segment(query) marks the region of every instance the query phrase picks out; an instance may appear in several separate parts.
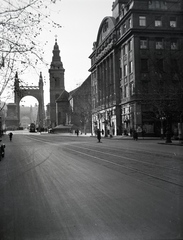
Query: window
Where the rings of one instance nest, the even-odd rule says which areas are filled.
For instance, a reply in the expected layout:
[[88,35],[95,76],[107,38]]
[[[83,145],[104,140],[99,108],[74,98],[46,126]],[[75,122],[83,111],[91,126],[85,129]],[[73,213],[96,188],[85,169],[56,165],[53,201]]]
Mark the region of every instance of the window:
[[103,33],[105,33],[108,29],[108,21],[106,20],[103,25]]
[[124,24],[123,27],[123,33],[127,32],[126,31],[126,24]]
[[132,41],[131,39],[128,43],[128,51],[131,51],[132,49]]
[[120,38],[123,34],[122,27],[120,27],[119,32]]
[[128,85],[125,85],[124,88],[124,97],[128,97]]
[[155,27],[161,27],[162,25],[162,23],[161,16],[156,16],[155,19]]
[[129,28],[133,27],[132,26],[132,21],[130,17],[129,22]]
[[129,63],[129,74],[133,72],[133,62],[131,60]]
[[127,53],[127,47],[128,47],[126,43],[123,47],[123,55],[126,55]]
[[156,43],[155,48],[158,49],[163,49],[164,48],[163,43],[163,39],[162,38],[158,38],[157,37],[156,41],[155,45]]
[[176,17],[170,17],[170,27],[174,28],[177,27]]
[[147,49],[148,47],[148,39],[146,38],[140,38],[140,49]]
[[155,65],[155,72],[159,73],[163,73],[164,69],[163,63],[163,59],[157,59]]
[[180,73],[179,72],[178,63],[177,59],[171,59],[171,70],[172,74]]
[[131,82],[130,85],[130,96],[134,94],[134,82]]
[[124,78],[127,74],[127,65],[128,64],[124,65]]
[[178,48],[178,43],[176,39],[172,39],[171,42],[171,50],[177,50]]
[[167,9],[167,4],[165,0],[158,0],[160,1],[156,0],[149,0],[149,9]]
[[155,1],[155,7],[156,9],[160,9],[161,5],[160,6],[160,1]]
[[139,16],[139,26],[146,26],[146,17],[144,16]]
[[141,59],[141,71],[142,73],[147,72],[148,72],[148,59]]

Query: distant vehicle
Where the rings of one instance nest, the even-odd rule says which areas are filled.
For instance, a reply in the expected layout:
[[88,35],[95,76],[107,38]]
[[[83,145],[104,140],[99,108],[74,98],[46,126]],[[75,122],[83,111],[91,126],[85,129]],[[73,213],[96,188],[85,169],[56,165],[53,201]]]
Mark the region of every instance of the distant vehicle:
[[35,132],[36,130],[36,125],[33,123],[31,123],[29,128],[29,132]]

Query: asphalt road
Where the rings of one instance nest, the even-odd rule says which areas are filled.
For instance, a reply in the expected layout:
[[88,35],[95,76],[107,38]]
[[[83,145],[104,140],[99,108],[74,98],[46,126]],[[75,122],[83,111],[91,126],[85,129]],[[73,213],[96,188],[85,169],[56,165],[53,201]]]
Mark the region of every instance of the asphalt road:
[[183,239],[183,147],[158,144],[158,141],[144,140],[138,141],[128,140],[102,139],[102,143],[98,143],[95,137],[76,137],[47,134],[36,134],[22,135],[14,134],[12,143],[7,136],[2,137],[6,145],[6,156],[0,163],[0,240],[130,240],[177,240]]

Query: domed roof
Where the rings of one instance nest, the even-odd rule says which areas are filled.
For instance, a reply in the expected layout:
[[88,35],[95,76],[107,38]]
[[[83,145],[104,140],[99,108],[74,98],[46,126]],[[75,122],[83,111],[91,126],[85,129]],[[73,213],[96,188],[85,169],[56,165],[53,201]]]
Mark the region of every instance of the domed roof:
[[114,28],[116,23],[116,21],[114,17],[112,17],[108,16],[110,17],[105,17],[102,21],[99,28],[97,38],[97,46],[99,46],[103,41],[111,32]]

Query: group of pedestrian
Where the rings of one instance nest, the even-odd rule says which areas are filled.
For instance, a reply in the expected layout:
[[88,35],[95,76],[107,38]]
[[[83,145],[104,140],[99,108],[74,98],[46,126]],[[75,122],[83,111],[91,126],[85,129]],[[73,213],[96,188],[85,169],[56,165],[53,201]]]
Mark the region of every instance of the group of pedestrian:
[[[130,135],[134,137],[132,138],[137,141],[138,139],[138,133],[142,133],[141,134],[144,140],[145,132],[145,130],[144,129],[140,129],[140,128],[140,127],[136,129],[138,130],[134,129],[132,130],[131,128],[130,130]],[[100,131],[100,129],[97,129],[96,134],[99,144],[101,141],[101,132],[104,130]],[[110,138],[112,136],[110,133]]]

